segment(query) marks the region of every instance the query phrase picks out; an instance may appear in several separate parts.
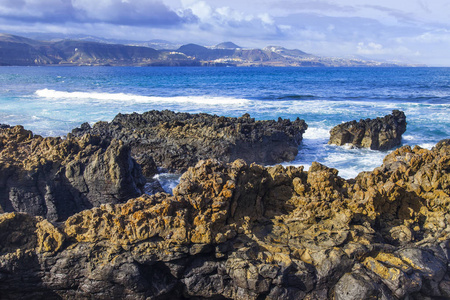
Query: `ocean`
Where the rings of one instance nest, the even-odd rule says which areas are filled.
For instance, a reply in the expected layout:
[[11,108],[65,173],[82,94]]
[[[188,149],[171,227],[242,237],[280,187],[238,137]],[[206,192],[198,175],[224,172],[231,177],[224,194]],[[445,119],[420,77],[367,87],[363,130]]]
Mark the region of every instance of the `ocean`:
[[[168,109],[179,112],[204,113],[238,117],[248,112],[254,119],[300,118],[305,120],[309,127],[305,134],[296,159],[283,165],[303,165],[307,170],[312,162],[316,161],[339,170],[339,175],[344,178],[352,178],[362,171],[369,171],[381,165],[384,157],[390,152],[358,149],[328,145],[329,131],[334,125],[353,120],[382,117],[397,109],[404,111],[407,119],[407,130],[403,136],[403,145],[417,145],[429,149],[442,139],[450,137],[450,68],[246,68],[226,67],[222,68],[190,67],[0,67],[0,123],[15,125],[19,124],[37,134],[45,136],[63,136],[84,122],[111,121],[116,114]],[[177,176],[163,173],[159,178],[169,191],[177,182]]]

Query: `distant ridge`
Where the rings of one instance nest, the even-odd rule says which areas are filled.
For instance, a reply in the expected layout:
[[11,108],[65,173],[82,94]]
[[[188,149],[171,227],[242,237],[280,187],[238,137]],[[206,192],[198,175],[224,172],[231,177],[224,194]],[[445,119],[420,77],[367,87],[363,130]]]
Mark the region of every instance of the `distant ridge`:
[[212,48],[219,49],[234,49],[243,48],[237,45],[232,42],[224,42],[219,44],[218,44]]
[[269,46],[263,49],[249,49],[241,47],[232,42],[224,42],[209,48],[195,44],[188,44],[180,46],[164,40],[155,40],[130,44],[114,43],[110,40],[103,40],[99,38],[87,36],[80,36],[80,39],[59,39],[48,41],[37,40],[15,35],[3,33],[0,36],[0,66],[17,65],[27,66],[38,65],[127,66],[270,66],[283,67],[287,66],[298,67],[354,67],[377,66],[383,67],[392,66],[411,66],[406,64],[382,62],[355,58],[350,59],[321,57],[310,54],[297,49],[288,49],[277,46]]
[[304,57],[311,56],[313,55],[309,54],[297,49],[287,49],[282,47],[276,46],[269,46],[265,48],[264,49],[264,50],[273,52],[277,53],[281,55],[291,56],[298,57]]

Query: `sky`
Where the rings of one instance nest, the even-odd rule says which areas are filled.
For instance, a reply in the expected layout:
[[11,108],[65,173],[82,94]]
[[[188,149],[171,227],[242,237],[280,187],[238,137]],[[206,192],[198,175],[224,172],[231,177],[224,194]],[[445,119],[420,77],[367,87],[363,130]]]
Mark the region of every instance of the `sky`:
[[85,34],[105,38],[144,41],[161,39],[180,44],[195,43],[207,46],[227,41],[231,41],[242,47],[253,48],[262,48],[266,46],[280,46],[291,49],[298,49],[315,55],[345,57],[357,56],[373,59],[425,64],[431,66],[450,66],[450,0],[444,0],[256,0],[213,0],[207,1],[187,0],[0,0],[0,33],[34,33]]

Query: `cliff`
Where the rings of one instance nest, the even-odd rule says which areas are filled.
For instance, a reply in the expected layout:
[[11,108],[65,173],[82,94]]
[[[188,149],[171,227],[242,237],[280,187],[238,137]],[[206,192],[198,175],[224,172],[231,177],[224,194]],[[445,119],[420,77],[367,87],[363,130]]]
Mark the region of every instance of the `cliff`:
[[303,168],[264,167],[239,160],[226,164],[211,160],[201,161],[184,174],[173,196],[163,193],[133,199],[124,204],[107,204],[75,215],[59,225],[21,213],[0,214],[0,293],[4,299],[93,299],[382,299],[441,299],[450,297],[450,217],[448,207],[450,203],[450,140],[444,140],[430,150],[407,146],[397,149],[386,157],[382,166],[371,172],[363,172],[354,180],[343,180],[336,171],[315,162],[307,173]]
[[91,128],[86,122],[82,127],[73,130],[72,134],[78,136],[88,133],[101,136],[110,139],[119,139],[131,147],[132,154],[142,166],[147,177],[153,176],[156,172],[155,164],[172,172],[185,172],[189,166],[194,166],[199,160],[211,158],[227,162],[240,158],[249,163],[254,162],[264,164],[272,164],[294,160],[301,142],[303,134],[307,128],[306,123],[298,118],[293,121],[285,119],[258,121],[246,114],[239,118],[235,118],[204,114],[177,113],[167,110],[165,111],[151,111],[141,114],[118,114],[110,123],[104,122],[98,122]]

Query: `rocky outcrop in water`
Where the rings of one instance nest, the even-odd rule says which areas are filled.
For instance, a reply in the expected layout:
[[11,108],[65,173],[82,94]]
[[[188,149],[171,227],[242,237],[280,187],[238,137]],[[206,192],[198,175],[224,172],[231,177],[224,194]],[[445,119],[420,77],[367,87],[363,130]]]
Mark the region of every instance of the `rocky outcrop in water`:
[[382,166],[371,172],[362,172],[356,179],[346,180],[339,177],[337,171],[314,162],[307,173],[302,167],[264,167],[239,160],[227,165],[213,160],[202,161],[185,173],[173,196],[163,193],[133,199],[124,204],[107,204],[77,214],[57,226],[43,219],[19,213],[0,214],[0,293],[4,299],[93,299],[389,299],[441,299],[450,297],[450,212],[450,139],[441,142],[432,150],[404,146],[387,155]]
[[58,138],[46,138],[36,135],[20,126],[10,127],[5,125],[0,127],[0,206],[3,211],[10,212],[26,212],[35,216],[42,216],[52,221],[63,220],[77,212],[107,203],[120,203],[140,195],[145,181],[140,168],[131,157],[129,148],[120,141],[107,141],[97,136],[85,135],[79,138],[69,138],[65,140]]
[[146,176],[151,177],[157,172],[155,164],[173,173],[180,173],[186,171],[188,167],[193,166],[201,159],[218,159],[224,162],[230,162],[238,159],[242,159],[249,163],[254,162],[264,164],[272,164],[294,160],[298,152],[298,146],[307,127],[306,123],[298,118],[292,122],[288,119],[278,119],[278,121],[256,121],[247,114],[239,118],[221,117],[215,115],[179,113],[167,111],[151,111],[141,114],[118,114],[111,123],[98,122],[92,128],[86,123],[79,128],[73,130],[71,134],[78,135],[89,133],[99,135],[110,139],[115,138],[121,140],[131,147],[133,155],[142,166]]
[[373,150],[388,150],[401,144],[401,139],[402,135],[406,130],[406,118],[404,112],[396,110],[394,110],[393,113],[382,118],[360,120],[359,122],[353,121],[338,125],[331,129],[329,144],[333,144],[341,146],[347,144],[360,148],[369,148]]

